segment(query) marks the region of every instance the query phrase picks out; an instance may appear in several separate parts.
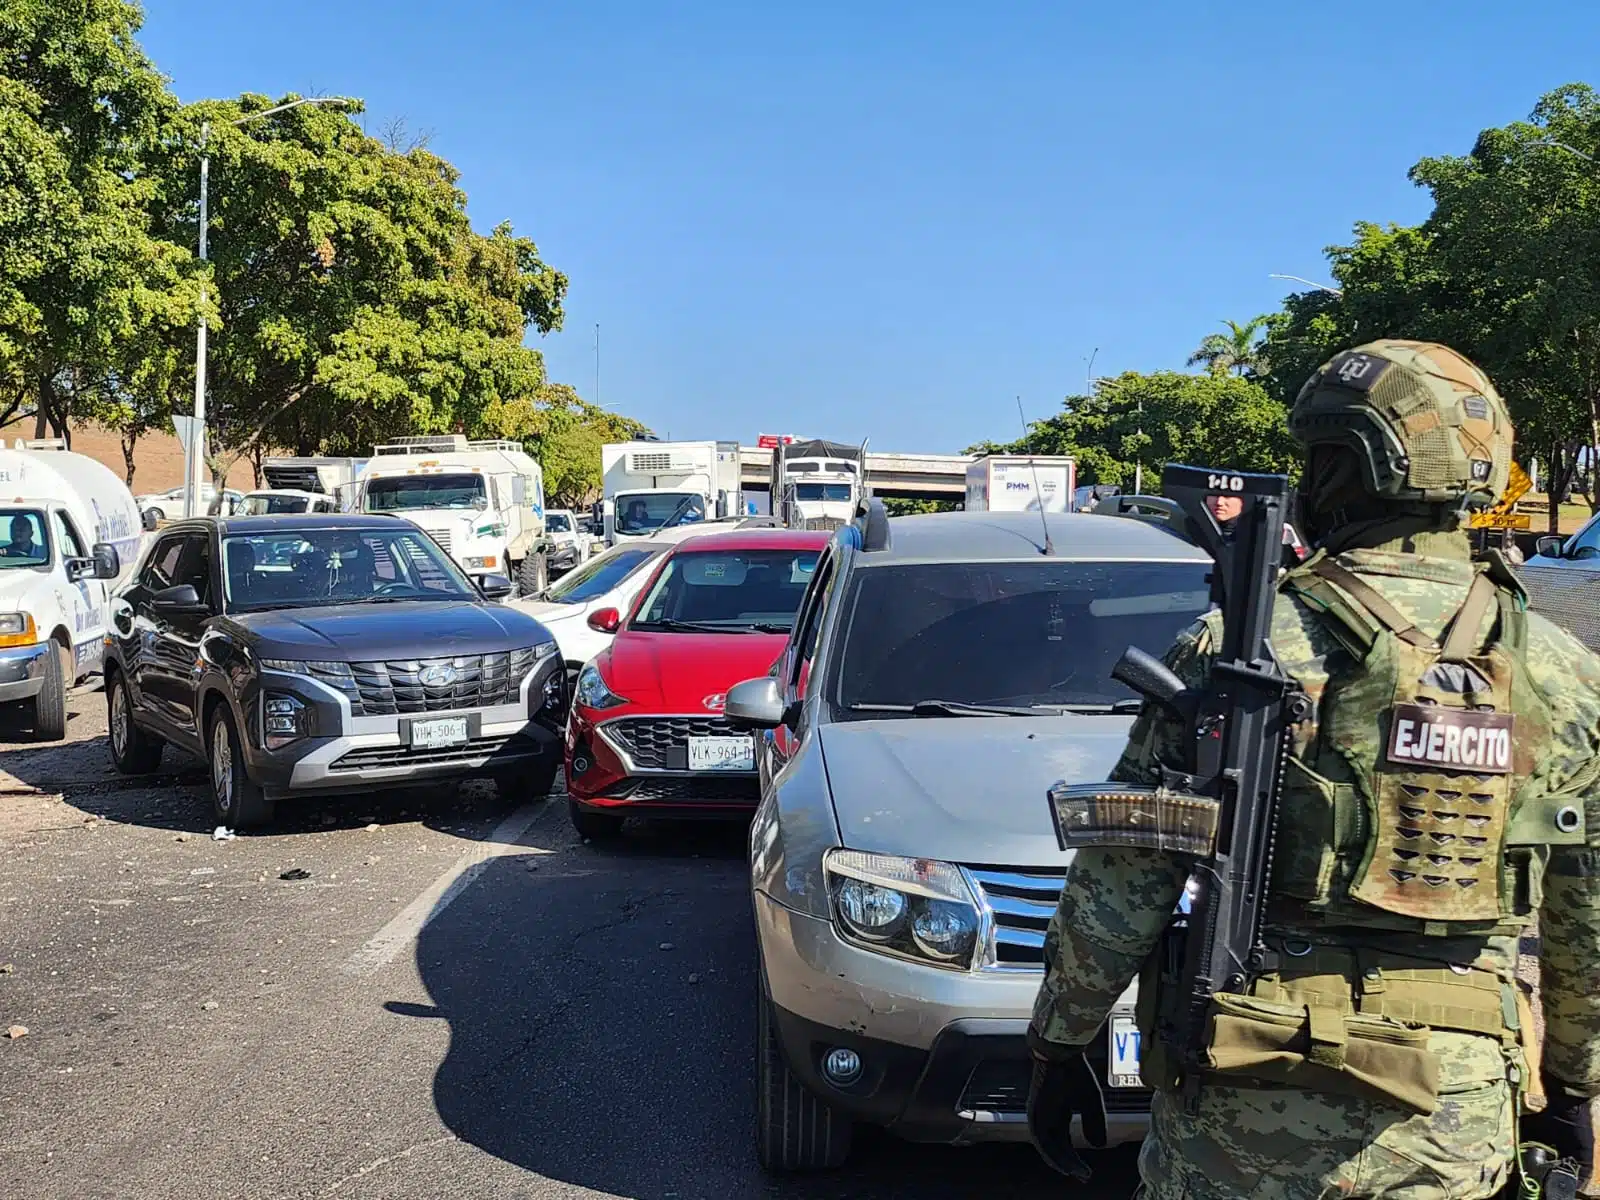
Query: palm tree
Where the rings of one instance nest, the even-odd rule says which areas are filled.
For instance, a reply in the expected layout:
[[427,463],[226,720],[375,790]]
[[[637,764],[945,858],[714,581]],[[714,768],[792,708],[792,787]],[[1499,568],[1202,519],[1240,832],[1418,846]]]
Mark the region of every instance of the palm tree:
[[1187,365],[1203,364],[1211,374],[1219,376],[1235,371],[1242,376],[1260,371],[1264,365],[1261,342],[1268,319],[1262,315],[1242,324],[1229,320],[1222,321],[1228,332],[1207,335],[1187,361]]

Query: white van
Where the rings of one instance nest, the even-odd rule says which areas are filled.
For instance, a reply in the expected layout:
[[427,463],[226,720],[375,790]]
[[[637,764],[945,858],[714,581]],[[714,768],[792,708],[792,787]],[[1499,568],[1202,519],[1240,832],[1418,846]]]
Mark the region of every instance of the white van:
[[134,497],[118,476],[95,459],[67,451],[61,441],[19,441],[12,450],[0,447],[0,703],[29,705],[36,738],[59,741],[66,733],[66,691],[81,678],[100,671],[109,595],[138,559],[146,532]]

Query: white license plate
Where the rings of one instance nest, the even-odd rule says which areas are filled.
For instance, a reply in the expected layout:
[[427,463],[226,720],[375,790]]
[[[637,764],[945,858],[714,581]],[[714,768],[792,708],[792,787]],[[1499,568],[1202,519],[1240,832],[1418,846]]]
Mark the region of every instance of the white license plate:
[[410,746],[415,749],[432,749],[463,744],[468,740],[467,717],[455,717],[413,722],[410,727]]
[[731,737],[689,737],[688,742],[688,768],[697,771],[748,771],[754,769],[753,740],[747,736]]
[[1142,1080],[1140,1074],[1140,1035],[1133,1016],[1112,1014],[1109,1029],[1108,1065],[1108,1084],[1113,1087],[1142,1087]]

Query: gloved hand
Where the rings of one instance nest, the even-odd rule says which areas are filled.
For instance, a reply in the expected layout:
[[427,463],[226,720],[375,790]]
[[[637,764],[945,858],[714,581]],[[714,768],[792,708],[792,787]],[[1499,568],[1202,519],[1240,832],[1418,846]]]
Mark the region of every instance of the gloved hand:
[[1085,1140],[1095,1147],[1103,1147],[1107,1142],[1106,1120],[1102,1094],[1096,1073],[1081,1053],[1059,1058],[1047,1057],[1035,1050],[1027,1107],[1028,1126],[1032,1144],[1048,1164],[1061,1173],[1079,1182],[1088,1182],[1093,1172],[1073,1148],[1071,1130],[1073,1115],[1080,1117]]
[[1570,1094],[1560,1081],[1548,1075],[1543,1079],[1547,1102],[1544,1112],[1525,1113],[1520,1120],[1519,1141],[1541,1143],[1551,1147],[1561,1158],[1573,1160],[1577,1165],[1579,1182],[1586,1185],[1592,1175],[1594,1166],[1594,1133],[1589,1101]]

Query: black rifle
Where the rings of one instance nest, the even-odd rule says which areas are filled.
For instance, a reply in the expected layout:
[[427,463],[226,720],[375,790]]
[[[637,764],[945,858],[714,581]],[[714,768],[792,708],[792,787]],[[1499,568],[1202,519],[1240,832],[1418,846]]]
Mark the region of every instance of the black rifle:
[[[1188,909],[1165,939],[1157,1032],[1191,1102],[1197,1094],[1213,993],[1245,991],[1253,977],[1275,966],[1275,955],[1263,944],[1262,926],[1271,868],[1280,777],[1292,726],[1310,714],[1309,701],[1285,675],[1268,641],[1279,576],[1289,484],[1285,476],[1227,472],[1169,463],[1162,473],[1162,493],[1182,510],[1174,527],[1211,554],[1211,597],[1224,613],[1223,639],[1203,688],[1189,689],[1164,663],[1136,647],[1128,647],[1111,676],[1174,713],[1192,731],[1182,769],[1161,764],[1161,784],[1153,789],[1110,784],[1058,786],[1050,794],[1062,847],[1114,844],[1151,846],[1195,854]],[[1205,503],[1207,496],[1238,497],[1244,506],[1225,534]]]

